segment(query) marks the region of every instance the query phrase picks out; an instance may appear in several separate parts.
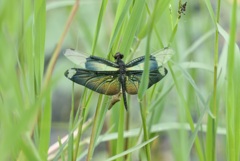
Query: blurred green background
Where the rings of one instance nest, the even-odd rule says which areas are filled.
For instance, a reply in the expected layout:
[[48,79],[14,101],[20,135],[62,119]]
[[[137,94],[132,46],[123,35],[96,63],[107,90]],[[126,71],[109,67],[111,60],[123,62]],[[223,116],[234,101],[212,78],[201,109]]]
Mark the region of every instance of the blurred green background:
[[[21,1],[7,0],[0,0],[0,132],[0,160],[106,160],[112,157],[118,157],[118,161],[122,160],[185,161],[215,161],[239,161],[240,155],[240,110],[239,106],[240,90],[240,61],[239,56],[240,34],[239,1],[228,0],[208,1],[128,0],[80,0],[78,5],[76,1],[56,0],[25,0]],[[63,56],[65,49],[72,48],[89,55],[94,55],[113,60],[112,55],[119,51],[125,55],[125,62],[142,55],[149,54],[166,47],[170,47],[176,52],[166,67],[168,71],[168,75],[153,87],[148,89],[144,97],[138,95],[128,96],[129,110],[125,112],[122,101],[114,105],[111,110],[107,110],[108,105],[111,101],[111,96],[102,96],[79,85],[75,85],[64,76],[64,72],[75,65]],[[186,11],[180,12],[182,5],[187,1]],[[67,142],[59,140],[66,135],[70,135]],[[55,150],[48,148],[55,143]],[[76,130],[80,131],[76,136],[72,133]]]

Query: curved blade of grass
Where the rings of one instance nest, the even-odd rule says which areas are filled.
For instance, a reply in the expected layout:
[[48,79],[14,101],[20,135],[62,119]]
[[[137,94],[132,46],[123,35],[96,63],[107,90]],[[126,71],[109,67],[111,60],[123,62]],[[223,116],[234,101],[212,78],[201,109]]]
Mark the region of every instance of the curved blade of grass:
[[122,157],[128,154],[140,149],[150,143],[158,137],[159,136],[156,136],[144,142],[129,149],[125,151],[110,158],[106,159],[106,161],[109,161],[114,160],[118,158]]
[[156,107],[157,107],[158,104],[159,106],[160,102],[163,102],[161,101],[167,97],[169,93],[172,89],[174,86],[174,84],[170,84],[172,85],[169,85],[168,89],[160,96],[162,97],[157,97],[155,101],[152,102],[149,108],[149,112],[150,112]]
[[24,155],[25,156],[21,159],[28,160],[40,161],[42,160],[37,150],[30,137],[28,136],[24,136],[24,139],[23,139],[21,144],[23,148],[22,148]]
[[193,52],[198,49],[198,47],[202,44],[215,33],[215,30],[214,29],[209,31],[208,32],[201,36],[198,40],[194,41],[194,43],[187,49],[186,49],[185,54],[182,58],[181,56],[181,60],[186,60],[186,56],[187,58],[191,53],[195,53]]
[[[207,105],[203,95],[201,94],[200,90],[197,86],[192,78],[189,73],[178,65],[176,66],[180,69],[184,76],[192,86],[195,90],[197,95],[201,102],[204,107],[207,107]],[[209,114],[213,117],[214,117],[210,112]]]
[[209,72],[213,72],[212,73],[214,72],[212,68],[212,66],[210,66],[210,65],[199,62],[192,61],[190,62],[185,62],[187,61],[184,62],[180,64],[179,64],[182,68],[191,69],[195,68],[198,69],[205,70]]
[[[205,106],[200,113],[200,117],[199,115],[198,120],[196,124],[193,132],[192,135],[189,140],[188,151],[188,155],[190,155],[192,147],[193,147],[195,141],[198,136],[198,134],[199,130],[203,130],[201,129],[202,127],[202,122],[204,118],[204,117],[208,111],[209,107],[208,109],[208,106]],[[208,128],[209,128],[209,126],[205,127]],[[207,101],[206,104],[208,103]],[[210,116],[213,118],[211,115]]]
[[[152,125],[151,129],[151,133],[158,133],[166,131],[179,130],[183,129],[189,131],[191,131],[190,125],[186,123],[184,124],[176,122],[172,122],[170,123],[161,123]],[[96,145],[97,145],[102,142],[105,142],[118,139],[118,133],[114,132],[116,133],[113,133],[101,135],[99,137]],[[137,129],[132,129],[128,131],[124,132],[124,138],[137,137],[139,134],[140,128],[135,128]],[[217,132],[217,134],[222,135],[226,135],[226,130],[227,129],[218,127]],[[77,160],[81,160],[87,153],[87,150],[83,151],[85,152],[81,152],[81,154],[77,159]],[[59,152],[57,156],[56,154],[55,160],[59,160],[56,158],[59,158],[61,153],[63,153],[63,149],[62,145],[59,150]],[[206,125],[202,125],[203,129],[202,129],[203,131],[201,132],[206,132],[207,127]],[[65,146],[67,145],[66,142],[62,144]],[[195,124],[194,126],[196,126]],[[110,129],[109,131],[111,131]],[[60,150],[61,148],[62,150]]]
[[215,25],[216,30],[217,28],[217,23],[214,13],[212,6],[210,1],[206,0],[205,1],[205,3],[209,12],[209,13],[214,25]]
[[[158,133],[166,131],[166,132],[168,131],[177,130],[181,130],[183,128],[184,130],[191,131],[191,129],[188,123],[181,123],[175,122],[172,122],[168,123],[160,123],[152,125],[151,129],[151,133]],[[118,133],[115,132],[115,133],[106,134],[102,135],[99,136],[99,140],[102,142],[104,142],[117,139],[118,137]],[[139,135],[140,128],[135,128],[137,129],[133,129],[124,132],[124,138],[126,138],[135,137]],[[222,135],[226,135],[226,130],[227,129],[218,127],[217,132],[217,134]],[[206,132],[207,128],[207,126],[206,125],[202,125],[203,128],[201,132]],[[198,125],[194,124],[194,127]]]
[[[225,31],[221,25],[217,24],[218,29],[219,33],[223,36],[224,39],[227,43],[228,45],[230,42],[230,38],[229,34]],[[237,43],[235,41],[234,43],[234,50],[236,50],[236,53],[239,53],[239,48]]]
[[[79,119],[77,123],[75,124],[73,129],[71,129],[71,130],[68,135],[67,135],[62,138],[61,137],[60,143],[61,141],[61,145],[59,145],[59,140],[58,142],[53,144],[49,149],[49,155],[48,160],[52,160],[55,161],[59,160],[60,156],[61,158],[62,153],[66,153],[66,149],[68,148],[68,141],[71,135],[73,134],[75,139],[76,138],[79,136],[77,136],[78,134],[78,130],[75,130],[79,125],[82,120],[83,119]],[[86,131],[92,124],[93,119],[92,121],[91,119],[89,120],[88,121],[84,123],[83,127],[82,132]]]

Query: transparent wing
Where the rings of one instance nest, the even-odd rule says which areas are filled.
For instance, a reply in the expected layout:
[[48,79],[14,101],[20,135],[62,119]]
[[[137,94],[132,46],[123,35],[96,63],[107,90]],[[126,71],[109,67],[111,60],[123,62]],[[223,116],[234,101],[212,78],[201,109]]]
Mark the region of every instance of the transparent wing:
[[[164,48],[164,49],[157,51],[152,54],[151,53],[150,60],[150,71],[153,70],[155,70],[162,66],[164,64],[173,56],[174,52],[172,49],[168,48]],[[144,68],[144,66],[145,56],[143,56],[135,59],[126,64],[127,71],[128,70],[143,70]]]
[[167,60],[168,62],[174,54],[174,50],[170,48],[164,48],[164,49],[157,51],[153,53],[152,52],[152,57],[153,55],[158,63],[158,66],[163,66],[161,65],[166,64]]
[[71,61],[80,67],[80,68],[85,69],[96,71],[114,71],[118,70],[119,67],[118,64],[115,63],[103,58],[95,56],[88,56],[84,54],[83,54],[71,49],[67,49],[64,55]]
[[67,49],[64,54],[67,58],[75,64],[82,68],[85,68],[85,64],[87,59],[89,56],[86,55],[75,51],[76,50],[68,49]]
[[120,92],[120,88],[121,86],[119,81],[118,80],[118,75],[112,72],[104,72],[92,71],[84,69],[75,68],[71,68],[65,72],[65,76],[69,79],[76,83],[84,86],[88,88],[101,94],[110,95],[114,95]]

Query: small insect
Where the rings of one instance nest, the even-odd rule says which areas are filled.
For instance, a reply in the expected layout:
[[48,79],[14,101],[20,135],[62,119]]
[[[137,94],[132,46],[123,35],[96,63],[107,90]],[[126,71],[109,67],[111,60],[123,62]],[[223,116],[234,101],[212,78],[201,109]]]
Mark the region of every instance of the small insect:
[[182,4],[180,3],[182,2],[179,2],[179,6],[178,13],[179,17],[178,15],[178,19],[180,19],[182,14],[186,15],[185,14],[187,4],[187,2],[186,2]]
[[[101,94],[110,95],[114,95],[118,94],[122,92],[124,103],[125,109],[128,109],[127,105],[126,92],[132,95],[137,94],[143,72],[145,56],[138,57],[126,64],[122,60],[124,56],[119,52],[114,55],[115,62],[112,62],[106,59],[100,57],[94,56],[87,56],[83,54],[71,49],[66,49],[65,56],[79,66],[79,68],[73,68],[69,69],[65,72],[65,76],[69,79],[76,83],[84,86],[92,90]],[[167,69],[162,66],[169,60],[173,54],[173,49],[166,48],[151,55],[150,56],[149,80],[148,87],[149,88],[160,80],[167,75]]]

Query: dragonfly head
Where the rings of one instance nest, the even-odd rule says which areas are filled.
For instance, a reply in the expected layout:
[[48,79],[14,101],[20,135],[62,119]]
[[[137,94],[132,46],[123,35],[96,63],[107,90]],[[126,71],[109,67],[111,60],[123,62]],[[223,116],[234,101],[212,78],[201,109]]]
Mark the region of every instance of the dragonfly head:
[[124,55],[119,52],[117,52],[114,57],[115,60],[123,59]]

